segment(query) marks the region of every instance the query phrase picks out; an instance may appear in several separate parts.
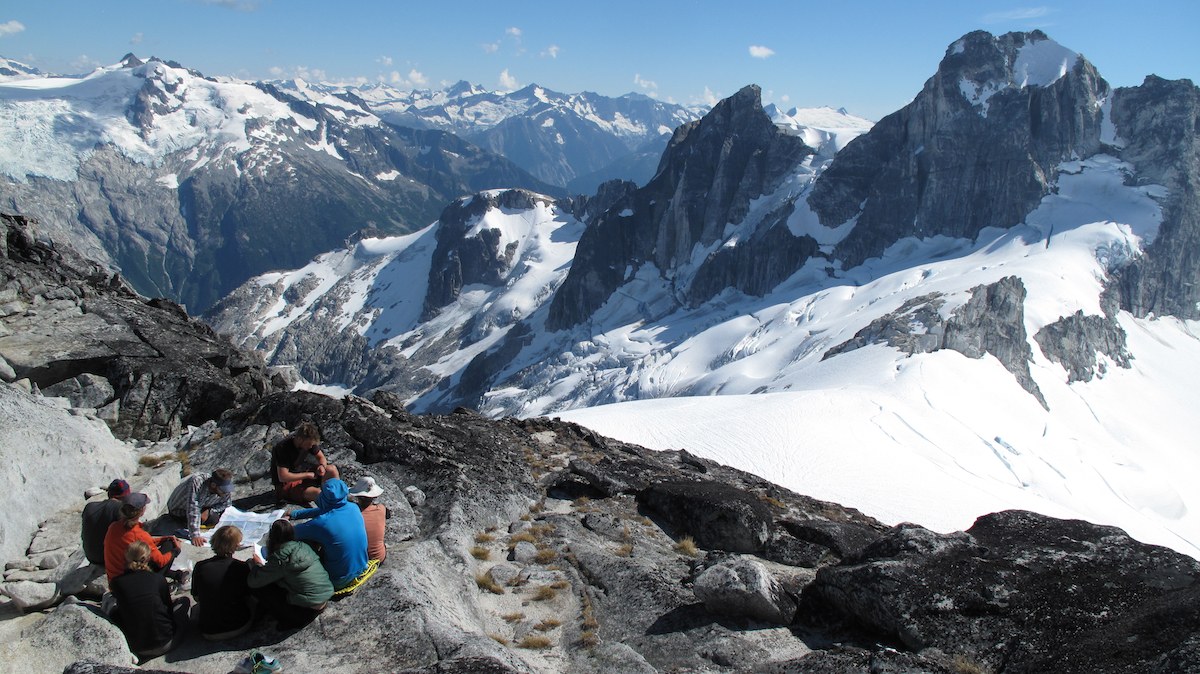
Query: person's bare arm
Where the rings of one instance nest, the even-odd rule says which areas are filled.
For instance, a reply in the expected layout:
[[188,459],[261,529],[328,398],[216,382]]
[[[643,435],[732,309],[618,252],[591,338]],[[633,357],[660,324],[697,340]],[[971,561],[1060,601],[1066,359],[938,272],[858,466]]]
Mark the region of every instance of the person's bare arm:
[[295,473],[282,465],[277,468],[277,475],[280,482],[285,483],[317,478],[317,474],[312,472],[307,472]]

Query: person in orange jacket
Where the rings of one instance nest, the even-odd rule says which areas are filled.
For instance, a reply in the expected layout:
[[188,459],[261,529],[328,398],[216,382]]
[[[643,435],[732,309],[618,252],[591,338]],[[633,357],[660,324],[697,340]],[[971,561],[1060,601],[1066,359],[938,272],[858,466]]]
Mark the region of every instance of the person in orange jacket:
[[182,551],[173,536],[153,538],[145,531],[140,522],[149,500],[145,493],[132,493],[122,499],[121,518],[110,525],[104,541],[105,568],[110,585],[113,579],[125,571],[126,550],[133,541],[141,540],[151,547],[150,565],[153,570],[175,580],[182,582],[184,579],[182,571],[170,569],[175,557]]

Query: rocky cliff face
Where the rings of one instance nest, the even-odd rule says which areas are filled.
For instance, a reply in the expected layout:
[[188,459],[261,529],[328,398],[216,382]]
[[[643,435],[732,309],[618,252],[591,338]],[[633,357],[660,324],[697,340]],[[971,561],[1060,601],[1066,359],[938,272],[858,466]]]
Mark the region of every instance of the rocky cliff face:
[[37,240],[34,222],[22,216],[2,216],[5,245],[0,248],[0,299],[0,377],[7,381],[19,380],[57,396],[72,397],[104,419],[118,437],[153,440],[178,434],[183,428],[213,419],[230,406],[275,390],[284,383],[267,372],[261,354],[238,350],[198,320],[189,318],[179,305],[164,299],[147,300],[134,293],[122,279],[66,247],[51,246]]
[[1157,184],[1167,187],[1168,193],[1163,205],[1163,219],[1157,236],[1142,256],[1114,274],[1112,288],[1119,297],[1120,307],[1138,316],[1167,314],[1193,320],[1200,318],[1200,182],[1200,89],[1188,80],[1169,81],[1150,75],[1141,86],[1115,90],[1112,102],[1112,121],[1115,127],[1114,143],[1120,146],[1120,157],[1135,166],[1134,179],[1138,184]]
[[1089,61],[1058,46],[1039,31],[998,36],[977,30],[950,46],[937,71],[910,105],[880,121],[867,135],[849,144],[818,179],[807,201],[823,225],[833,227],[857,217],[854,228],[832,253],[847,269],[882,253],[885,248],[903,237],[943,235],[973,239],[985,227],[1009,228],[1023,221],[1051,188],[1060,162],[1101,152],[1102,104],[1111,92]]
[[[710,260],[695,264],[694,249],[708,247],[726,239],[726,226],[741,224],[748,214],[751,200],[771,192],[806,157],[814,152],[803,141],[780,130],[762,109],[759,88],[751,85],[718,104],[705,118],[678,128],[661,160],[656,177],[629,199],[613,206],[602,218],[590,224],[581,240],[571,272],[553,300],[547,325],[551,330],[569,327],[585,320],[636,270],[648,262],[669,278],[687,267],[690,273],[681,274],[677,291],[686,295],[691,277]],[[719,268],[705,274],[720,280],[732,279],[738,288],[752,291],[764,284],[756,276],[762,272],[739,263],[736,255],[712,262]],[[798,243],[785,247],[784,255],[795,258],[795,248],[807,245]],[[774,220],[759,227],[764,231],[778,224]],[[707,289],[716,284],[707,279],[700,284]]]

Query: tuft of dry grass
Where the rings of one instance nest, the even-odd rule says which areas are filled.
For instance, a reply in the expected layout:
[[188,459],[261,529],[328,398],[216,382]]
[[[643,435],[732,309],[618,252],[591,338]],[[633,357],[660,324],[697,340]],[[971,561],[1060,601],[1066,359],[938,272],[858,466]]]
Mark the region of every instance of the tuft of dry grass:
[[159,456],[151,454],[141,456],[138,460],[138,462],[142,467],[152,468],[160,464],[162,461]]
[[541,538],[547,534],[554,531],[553,525],[545,524],[547,525],[539,525],[530,527],[529,532],[533,534],[536,538]]
[[781,509],[785,509],[787,508],[786,504],[779,500],[773,497],[769,496],[760,496],[760,500],[765,502],[774,507]]
[[572,506],[577,507],[581,507],[585,506],[590,503],[591,499],[585,496],[580,496],[572,502]]
[[547,638],[543,636],[533,635],[525,636],[517,645],[521,648],[530,649],[546,649],[551,647],[551,641]]
[[535,625],[535,629],[543,632],[547,632],[559,627],[562,623],[554,618],[548,618]]
[[581,632],[579,642],[582,647],[587,648],[591,648],[599,644],[599,639],[597,633],[592,629]]
[[494,640],[502,645],[507,646],[509,645],[509,641],[505,638],[501,636],[493,634],[487,635]]
[[539,564],[546,565],[556,560],[558,556],[555,551],[547,549],[539,551],[534,557],[534,561]]
[[566,589],[570,587],[569,583],[565,581],[559,581],[549,585],[553,589]]
[[486,533],[481,533],[476,535],[475,542],[481,544],[493,541],[495,537],[490,534]]
[[952,662],[953,671],[957,674],[990,674],[990,670],[965,655],[960,654],[955,656]]
[[620,546],[617,550],[615,554],[622,557],[629,557],[632,553],[633,545],[629,543],[625,543]]
[[511,549],[518,543],[524,541],[532,543],[536,540],[533,534],[532,534],[527,531],[523,531],[514,535],[510,538],[509,547]]
[[643,525],[648,526],[654,526],[653,522],[650,518],[643,516],[638,516],[633,518],[633,520]]
[[490,557],[490,552],[487,548],[480,546],[474,546],[471,550],[472,556],[479,560],[488,560]]
[[533,519],[532,518],[529,514],[525,514],[520,517],[520,520],[525,521],[530,521]]
[[511,613],[509,614],[505,614],[501,616],[504,620],[510,623],[520,621],[525,619],[525,613]]
[[549,586],[540,586],[536,591],[532,597],[534,601],[544,601],[554,599],[557,595],[557,591]]
[[489,575],[485,573],[480,573],[475,576],[477,585],[479,589],[491,592],[494,594],[504,594],[505,592],[503,588],[497,585]]
[[692,557],[696,557],[700,554],[692,536],[685,536],[674,546],[674,550],[678,553]]

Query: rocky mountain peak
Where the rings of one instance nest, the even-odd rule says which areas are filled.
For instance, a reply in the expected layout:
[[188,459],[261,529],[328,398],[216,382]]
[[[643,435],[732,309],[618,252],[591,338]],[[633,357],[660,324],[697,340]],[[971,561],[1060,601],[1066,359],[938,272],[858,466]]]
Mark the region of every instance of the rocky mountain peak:
[[551,306],[548,324],[552,329],[567,328],[584,320],[642,265],[651,263],[663,276],[679,279],[678,291],[686,293],[698,269],[692,258],[694,246],[711,246],[725,237],[727,226],[740,224],[748,214],[751,200],[773,191],[801,160],[815,152],[800,139],[781,131],[762,107],[760,87],[751,84],[715,106],[704,118],[678,127],[662,156],[656,176],[642,189],[616,205],[588,227],[580,241],[573,267]]
[[1086,59],[1058,45],[1041,33],[1011,33],[998,37],[976,30],[951,45],[938,70],[911,104],[878,122],[870,133],[845,148],[817,181],[807,202],[826,227],[836,227],[857,216],[857,225],[833,252],[847,269],[881,253],[889,245],[906,236],[926,237],[939,234],[972,239],[985,227],[1009,228],[1021,222],[1051,189],[1061,161],[1094,155],[1101,150],[1102,104],[1112,90]]

